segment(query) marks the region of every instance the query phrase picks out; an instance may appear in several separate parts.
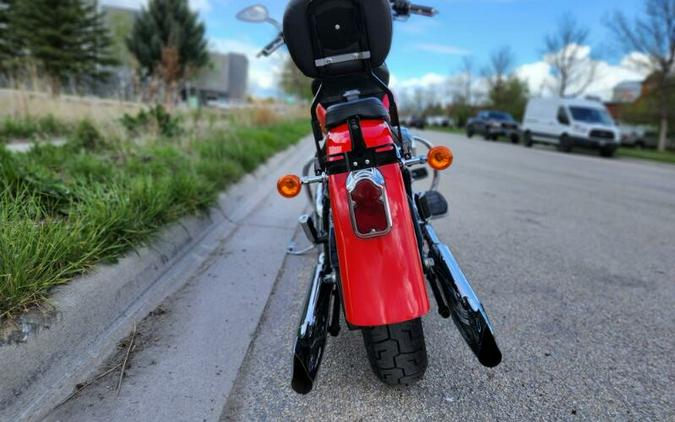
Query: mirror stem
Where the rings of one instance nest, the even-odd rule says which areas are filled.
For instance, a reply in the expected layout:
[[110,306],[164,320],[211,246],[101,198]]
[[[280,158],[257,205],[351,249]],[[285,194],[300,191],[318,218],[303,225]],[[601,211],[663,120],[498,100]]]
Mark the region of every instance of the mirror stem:
[[265,21],[271,24],[276,27],[279,31],[279,32],[283,33],[283,29],[281,23],[276,20],[272,18],[267,18]]

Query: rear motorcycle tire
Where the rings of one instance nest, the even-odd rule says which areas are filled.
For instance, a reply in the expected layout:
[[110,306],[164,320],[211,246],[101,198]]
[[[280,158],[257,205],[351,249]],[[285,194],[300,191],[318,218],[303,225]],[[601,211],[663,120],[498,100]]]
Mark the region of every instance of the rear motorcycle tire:
[[362,330],[365,347],[372,368],[376,376],[385,384],[394,386],[399,385],[409,385],[421,380],[424,376],[428,363],[424,334],[421,319],[413,320],[398,324],[367,328]]

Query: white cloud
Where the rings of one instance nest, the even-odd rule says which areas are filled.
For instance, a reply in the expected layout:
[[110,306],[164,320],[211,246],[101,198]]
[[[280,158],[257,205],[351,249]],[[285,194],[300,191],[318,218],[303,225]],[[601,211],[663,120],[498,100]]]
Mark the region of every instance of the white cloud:
[[429,43],[420,43],[413,45],[415,49],[429,52],[434,53],[446,55],[466,55],[470,53],[466,50],[455,46],[449,45]]
[[[605,61],[591,59],[591,47],[583,46],[579,51],[579,57],[584,60],[582,66],[586,66],[589,73],[595,66],[595,77],[586,90],[585,94],[598,96],[604,100],[610,100],[612,96],[612,90],[618,83],[628,80],[643,80],[647,75],[647,70],[643,67],[635,66],[635,63],[644,63],[644,57],[638,53],[632,53],[623,57],[619,64],[611,64]],[[527,82],[532,95],[551,95],[555,82],[550,64],[551,57],[544,57],[541,61],[525,64],[516,69],[516,75]]]
[[[580,50],[584,57],[588,57],[588,66],[596,65],[596,77],[586,91],[586,94],[598,96],[605,100],[610,100],[613,88],[621,82],[628,80],[643,80],[648,73],[644,66],[637,66],[636,63],[644,63],[646,58],[638,53],[632,53],[625,56],[616,64],[611,64],[606,61],[591,59],[591,50],[589,46]],[[392,77],[391,87],[398,93],[402,100],[409,101],[414,101],[416,91],[425,91],[427,97],[436,101],[449,101],[455,92],[461,92],[464,74],[459,73],[448,75],[442,75],[435,73],[429,73],[418,77],[402,79],[396,77]],[[515,74],[527,83],[532,95],[553,95],[552,88],[555,82],[551,67],[545,56],[539,61],[523,64],[515,69]],[[480,98],[485,93],[486,87],[485,80],[475,74],[473,85],[476,97]]]
[[521,79],[527,82],[531,93],[534,95],[544,94],[553,84],[554,80],[551,74],[551,69],[549,64],[544,61],[525,64],[517,68],[515,74]]
[[442,85],[447,84],[448,76],[435,73],[429,73],[417,78],[411,78],[403,80],[399,80],[394,75],[390,81],[390,85],[394,88],[401,89],[416,88],[420,87],[423,88],[427,88],[436,85]]
[[652,63],[648,55],[638,52],[632,52],[632,53],[625,55],[622,59],[620,63],[621,67],[627,69],[632,70],[636,72],[643,73],[648,72],[652,65]]
[[147,4],[147,0],[102,0],[101,4],[107,5],[116,6],[134,9],[139,9],[143,6]]
[[453,80],[457,76],[451,76],[434,73],[428,73],[420,77],[403,79],[402,80],[392,74],[390,81],[390,86],[397,96],[398,102],[402,105],[411,105],[417,107],[423,107],[431,103],[447,103],[450,97],[453,84]]
[[[134,9],[139,9],[143,6],[147,5],[147,0],[102,0],[101,3],[107,5],[116,6]],[[203,12],[207,12],[211,10],[211,5],[210,0],[190,0],[190,5],[192,9],[198,11]]]
[[207,12],[211,10],[211,4],[209,0],[190,0],[190,5],[193,10],[196,10],[202,12]]

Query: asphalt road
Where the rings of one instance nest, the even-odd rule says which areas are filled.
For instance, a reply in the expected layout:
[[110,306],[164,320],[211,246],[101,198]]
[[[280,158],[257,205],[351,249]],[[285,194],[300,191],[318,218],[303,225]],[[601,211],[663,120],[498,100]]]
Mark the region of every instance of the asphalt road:
[[379,383],[370,370],[360,333],[343,330],[339,338],[330,338],[315,391],[305,397],[297,395],[290,389],[291,351],[313,260],[313,256],[287,257],[221,420],[464,420],[675,420],[675,167],[588,156],[564,154],[541,147],[529,148],[430,132],[424,134],[435,142],[453,147],[456,164],[447,172],[440,189],[450,201],[450,215],[434,224],[441,238],[450,245],[495,325],[505,360],[497,369],[481,368],[451,323],[433,312],[424,319],[430,366],[423,382],[409,388],[390,388]]

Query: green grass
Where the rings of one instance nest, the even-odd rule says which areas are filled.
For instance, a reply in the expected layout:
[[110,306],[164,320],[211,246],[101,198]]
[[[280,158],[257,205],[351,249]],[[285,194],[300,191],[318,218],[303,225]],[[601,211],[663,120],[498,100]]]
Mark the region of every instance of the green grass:
[[113,262],[124,254],[147,241],[163,226],[187,215],[207,210],[215,201],[219,192],[255,168],[276,152],[293,144],[311,130],[306,121],[283,121],[255,127],[241,127],[236,124],[204,136],[189,132],[175,138],[153,137],[142,140],[121,140],[112,135],[105,135],[94,125],[86,121],[79,124],[64,147],[41,145],[24,154],[9,153],[0,145],[0,321],[32,307],[44,304],[50,288],[63,284],[101,262]]
[[671,151],[660,152],[656,150],[647,149],[627,148],[619,148],[617,155],[623,157],[627,157],[655,161],[672,164],[675,164],[675,152]]
[[448,127],[434,126],[430,126],[425,129],[432,131],[444,132],[448,133],[459,134],[464,134],[465,130],[461,128]]
[[1,144],[13,139],[29,140],[30,139],[60,136],[65,136],[71,134],[73,129],[70,125],[60,121],[51,115],[47,115],[39,118],[25,118],[17,119],[6,117],[0,123],[0,144]]

